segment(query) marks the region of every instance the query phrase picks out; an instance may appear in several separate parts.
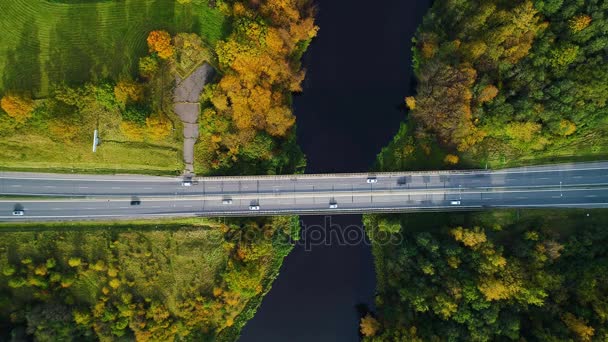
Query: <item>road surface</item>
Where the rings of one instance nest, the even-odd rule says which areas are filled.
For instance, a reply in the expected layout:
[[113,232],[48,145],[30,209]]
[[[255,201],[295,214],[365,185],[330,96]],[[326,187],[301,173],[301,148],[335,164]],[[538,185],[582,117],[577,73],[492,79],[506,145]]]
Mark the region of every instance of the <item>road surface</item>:
[[[0,221],[65,220],[197,216],[257,216],[294,214],[305,215],[386,212],[474,210],[496,208],[608,208],[608,162],[566,164],[499,170],[409,172],[366,174],[338,174],[269,176],[221,177],[194,178],[192,186],[183,186],[181,178],[126,175],[107,176],[101,175],[71,175],[0,172]],[[14,209],[23,209],[25,216],[12,216]],[[377,179],[376,183],[367,183],[369,177]],[[131,205],[132,200],[140,200],[140,205]],[[259,206],[259,210],[250,210],[251,205]],[[332,203],[338,208],[329,208]]]

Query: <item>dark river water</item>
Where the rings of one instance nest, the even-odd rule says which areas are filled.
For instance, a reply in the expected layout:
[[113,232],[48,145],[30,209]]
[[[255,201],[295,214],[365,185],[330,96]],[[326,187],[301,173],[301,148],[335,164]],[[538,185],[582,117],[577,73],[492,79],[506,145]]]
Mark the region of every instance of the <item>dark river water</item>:
[[[298,140],[308,159],[307,173],[367,171],[371,166],[377,153],[390,141],[404,118],[403,99],[410,92],[411,74],[411,39],[429,5],[431,0],[385,0],[374,2],[359,0],[316,0],[318,8],[317,24],[322,28],[304,58],[304,65],[307,71],[303,94],[294,98],[294,108],[297,119]],[[255,316],[243,329],[240,341],[358,341],[359,305],[372,306],[375,289],[375,277],[373,259],[369,245],[362,238],[361,215],[326,217],[302,217],[302,240],[285,260],[280,274]]]

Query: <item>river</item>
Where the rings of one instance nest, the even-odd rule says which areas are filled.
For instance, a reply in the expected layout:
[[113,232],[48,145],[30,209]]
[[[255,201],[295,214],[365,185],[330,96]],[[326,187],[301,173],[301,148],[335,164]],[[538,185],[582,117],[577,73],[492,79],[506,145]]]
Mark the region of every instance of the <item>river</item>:
[[[305,56],[303,62],[307,72],[303,93],[294,98],[294,108],[297,119],[298,141],[308,158],[307,173],[367,171],[373,163],[376,155],[398,130],[400,122],[404,119],[403,98],[411,89],[411,38],[430,4],[430,0],[383,0],[381,5],[362,0],[315,0],[318,7],[317,23],[321,29]],[[370,246],[362,240],[361,215],[348,215],[328,217],[302,217],[302,240],[285,260],[279,276],[254,317],[243,329],[240,341],[291,341],[358,341],[359,305],[372,306],[375,288],[375,275]]]

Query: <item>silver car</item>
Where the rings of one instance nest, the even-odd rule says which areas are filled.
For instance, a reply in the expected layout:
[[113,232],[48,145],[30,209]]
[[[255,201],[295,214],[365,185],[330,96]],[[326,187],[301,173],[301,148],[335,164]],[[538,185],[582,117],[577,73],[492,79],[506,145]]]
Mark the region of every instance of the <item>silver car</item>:
[[13,216],[24,216],[24,210],[14,210],[12,213]]

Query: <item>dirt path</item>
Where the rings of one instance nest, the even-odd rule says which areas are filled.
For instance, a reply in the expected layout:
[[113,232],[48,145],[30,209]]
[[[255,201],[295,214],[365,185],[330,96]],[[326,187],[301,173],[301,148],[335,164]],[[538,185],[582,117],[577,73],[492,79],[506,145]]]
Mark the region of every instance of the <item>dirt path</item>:
[[204,86],[211,77],[214,69],[209,65],[205,63],[194,71],[191,75],[183,79],[176,75],[176,85],[174,93],[174,111],[180,118],[183,123],[184,146],[183,151],[183,157],[185,165],[185,175],[194,174],[194,146],[199,136],[198,125],[198,120],[200,113],[200,104],[199,100]]

